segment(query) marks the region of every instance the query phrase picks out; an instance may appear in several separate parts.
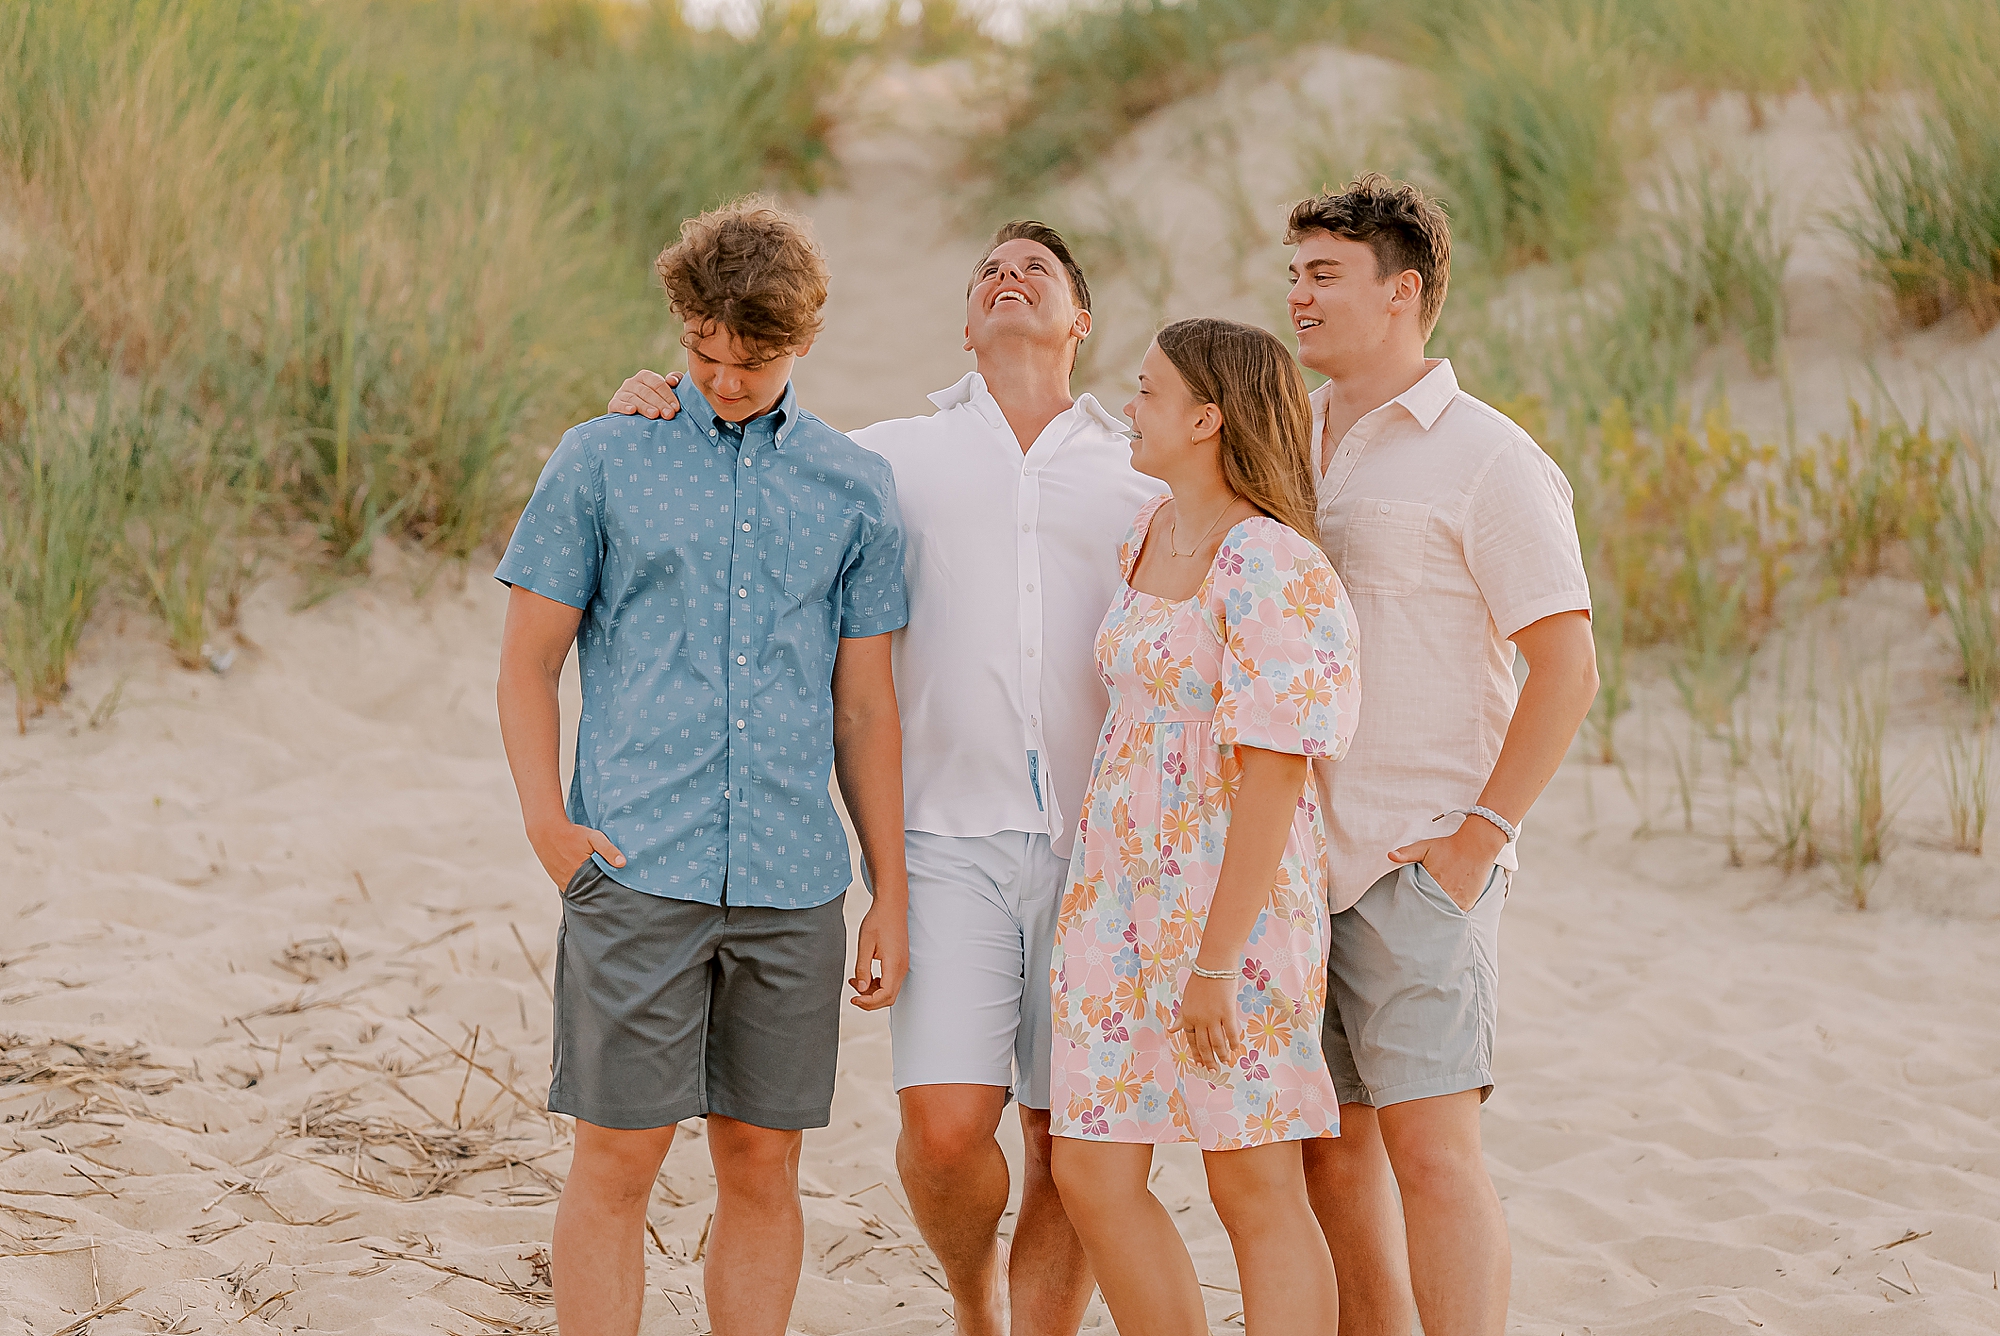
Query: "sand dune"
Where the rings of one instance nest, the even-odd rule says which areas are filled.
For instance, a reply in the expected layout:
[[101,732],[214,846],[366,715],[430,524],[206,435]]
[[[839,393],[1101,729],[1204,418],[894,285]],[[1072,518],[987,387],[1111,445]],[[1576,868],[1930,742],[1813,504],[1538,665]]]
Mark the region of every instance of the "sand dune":
[[[278,578],[250,599],[237,664],[225,677],[173,668],[144,614],[108,609],[91,635],[70,702],[0,748],[0,1316],[34,1336],[56,1336],[98,1310],[97,1333],[236,1329],[475,1333],[550,1330],[545,1246],[569,1148],[564,1122],[543,1113],[550,1026],[546,968],[559,909],[521,834],[491,704],[503,596],[481,567],[411,596],[424,570],[387,551],[374,581],[295,612],[300,586]],[[1843,905],[1831,875],[1729,867],[1716,833],[1725,791],[1711,772],[1695,837],[1678,831],[1665,748],[1686,730],[1655,690],[1625,726],[1625,771],[1571,762],[1535,814],[1505,924],[1500,1082],[1485,1123],[1517,1250],[1514,1329],[1528,1333],[1967,1333],[2000,1330],[2000,885],[1991,861],[1943,850],[1935,784],[1919,777],[1869,913]],[[827,336],[800,373],[804,398],[841,426],[926,409],[921,395],[963,374],[961,286],[976,245],[955,230],[946,150],[952,66],[873,85],[852,109],[843,189],[812,204],[837,274]],[[947,1327],[943,1291],[895,1184],[886,1021],[849,1015],[833,1126],[806,1138],[808,1262],[793,1327],[803,1333],[919,1333]],[[1234,196],[1175,164],[1200,101],[1147,125],[1071,203],[1162,192],[1146,219],[1167,265],[1108,276],[1087,381],[1112,403],[1156,316],[1209,308],[1269,319],[1270,238],[1235,271],[1221,226]],[[1927,766],[1946,694],[1943,647],[1908,587],[1884,580],[1855,599],[1829,634],[1896,648],[1895,759]],[[698,1265],[713,1187],[696,1123],[669,1157],[650,1212],[648,1334],[704,1331]],[[1405,76],[1381,62],[1329,52],[1270,84],[1222,90],[1267,122],[1307,94],[1344,125],[1377,112]],[[1218,1331],[1240,1330],[1231,1260],[1191,1153],[1172,1153],[1155,1183],[1190,1235]],[[1807,342],[1794,365],[1816,413],[1894,348]],[[1903,346],[1908,386],[1937,367],[1990,368],[1994,348],[1942,332]],[[1288,142],[1238,131],[1237,143],[1277,199]],[[1803,125],[1823,168],[1839,138],[1789,106],[1766,137]]]

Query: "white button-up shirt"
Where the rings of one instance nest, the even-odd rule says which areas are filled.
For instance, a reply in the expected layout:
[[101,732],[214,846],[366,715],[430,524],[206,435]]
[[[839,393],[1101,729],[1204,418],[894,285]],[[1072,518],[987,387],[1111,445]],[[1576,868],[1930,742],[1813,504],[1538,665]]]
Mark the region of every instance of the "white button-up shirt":
[[905,529],[909,625],[894,636],[892,655],[904,738],[905,828],[947,836],[982,836],[1009,830],[1047,833],[1058,856],[1069,854],[1108,697],[1095,663],[1094,640],[1120,581],[1118,549],[1140,505],[1165,488],[1133,470],[1124,425],[1087,394],[1049,423],[1025,454],[979,373],[930,396],[938,413],[883,422],[849,433],[858,444],[885,457],[893,468]]
[[[1405,393],[1362,417],[1338,443],[1323,440],[1329,387],[1314,392],[1314,461],[1319,470],[1318,519],[1322,541],[1352,600],[1359,629],[1361,702],[1358,729],[1343,760],[1314,765],[1324,791],[1331,850],[1331,909],[1340,913],[1394,867],[1387,853],[1422,838],[1450,834],[1456,822],[1432,822],[1437,813],[1477,803],[1500,751],[1516,702],[1511,635],[1546,616],[1591,608],[1567,479],[1527,433],[1499,412],[1460,389],[1448,361],[1433,358],[1428,373]],[[1511,843],[1496,860],[1506,868],[1518,866]]]

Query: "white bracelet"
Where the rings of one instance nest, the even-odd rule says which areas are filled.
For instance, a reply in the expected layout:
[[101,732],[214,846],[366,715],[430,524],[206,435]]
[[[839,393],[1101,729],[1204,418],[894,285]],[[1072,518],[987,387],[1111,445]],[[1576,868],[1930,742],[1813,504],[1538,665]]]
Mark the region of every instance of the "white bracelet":
[[1220,981],[1226,981],[1233,980],[1237,974],[1237,970],[1219,971],[1213,971],[1202,968],[1198,963],[1193,963],[1191,967],[1193,974],[1201,978]]
[[1503,833],[1506,843],[1514,843],[1518,837],[1518,828],[1493,810],[1484,806],[1476,805],[1468,808],[1452,809],[1437,816],[1433,820],[1441,820],[1451,815],[1477,816],[1487,821]]

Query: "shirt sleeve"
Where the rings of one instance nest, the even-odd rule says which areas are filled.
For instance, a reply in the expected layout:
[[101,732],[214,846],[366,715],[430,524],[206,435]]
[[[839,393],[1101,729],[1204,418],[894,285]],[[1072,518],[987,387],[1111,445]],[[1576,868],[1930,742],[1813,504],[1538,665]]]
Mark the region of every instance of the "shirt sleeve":
[[1559,468],[1536,444],[1524,438],[1503,448],[1476,487],[1465,527],[1463,546],[1467,565],[1503,639],[1543,618],[1563,612],[1591,609],[1590,596],[1575,523],[1572,489]]
[[1346,752],[1358,718],[1357,634],[1345,591],[1327,558],[1312,542],[1273,520],[1250,523],[1218,553],[1219,570],[1210,599],[1224,647],[1223,680],[1216,711],[1215,740],[1219,746],[1246,745],[1287,753],[1335,760]]
[[577,608],[585,608],[597,590],[603,560],[604,534],[596,462],[574,427],[566,433],[544,467],[494,575],[502,582]]
[[892,474],[884,463],[877,492],[878,502],[864,511],[855,552],[843,578],[840,600],[840,638],[864,638],[900,630],[908,621],[904,563],[905,535]]

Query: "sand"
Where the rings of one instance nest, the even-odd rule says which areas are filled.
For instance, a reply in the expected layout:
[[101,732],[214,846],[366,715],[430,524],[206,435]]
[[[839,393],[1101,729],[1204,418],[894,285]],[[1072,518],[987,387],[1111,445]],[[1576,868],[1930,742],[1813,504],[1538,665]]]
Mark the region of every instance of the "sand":
[[[477,1333],[552,1330],[545,1251],[570,1141],[563,1119],[547,1116],[550,957],[559,905],[524,841],[498,738],[491,692],[504,597],[481,563],[444,573],[388,548],[373,579],[300,610],[303,584],[279,575],[252,594],[227,675],[175,669],[143,612],[109,605],[94,624],[70,701],[0,748],[0,1320],[33,1336],[133,1331],[298,1330]],[[1888,861],[1860,913],[1828,867],[1783,876],[1756,837],[1758,764],[1730,785],[1713,742],[1686,834],[1671,762],[1688,733],[1656,671],[1621,729],[1622,766],[1567,763],[1534,815],[1504,926],[1499,1085],[1484,1124],[1516,1251],[1513,1330],[1528,1333],[1944,1333],[2000,1330],[2000,873],[1992,860],[1949,850],[1933,758],[1953,711],[1948,647],[1910,584],[1883,579],[1805,626],[1814,661],[1857,670],[1893,650],[1891,758],[1909,789]],[[963,374],[961,283],[976,252],[949,208],[951,99],[962,69],[901,72],[861,91],[849,115],[843,188],[811,204],[837,274],[827,336],[800,373],[802,396],[840,426],[925,409],[922,396]],[[1083,378],[1113,404],[1156,314],[1227,308],[1271,320],[1270,239],[1244,250],[1240,282],[1223,224],[1235,196],[1177,158],[1206,105],[1269,119],[1307,97],[1363,128],[1408,76],[1383,62],[1334,52],[1155,119],[1070,198],[1159,189],[1144,220],[1166,264],[1133,263],[1101,284],[1101,334]],[[948,1327],[940,1272],[917,1238],[895,1179],[886,1020],[848,1015],[833,1126],[806,1136],[808,1263],[792,1327],[802,1333],[919,1333]],[[697,1122],[671,1155],[651,1202],[646,1333],[704,1332],[698,1261],[714,1188]],[[1240,1330],[1232,1262],[1191,1153],[1168,1153],[1156,1185],[1191,1241],[1217,1331]],[[1896,347],[1824,348],[1801,335],[1793,374],[1843,385]],[[1235,151],[1264,182],[1293,148],[1278,136],[1238,134]],[[1945,330],[1913,341],[1977,372],[1995,348]],[[1782,691],[1767,653],[1753,694],[1766,719]],[[1733,866],[1723,837],[1734,791],[1743,866]]]

